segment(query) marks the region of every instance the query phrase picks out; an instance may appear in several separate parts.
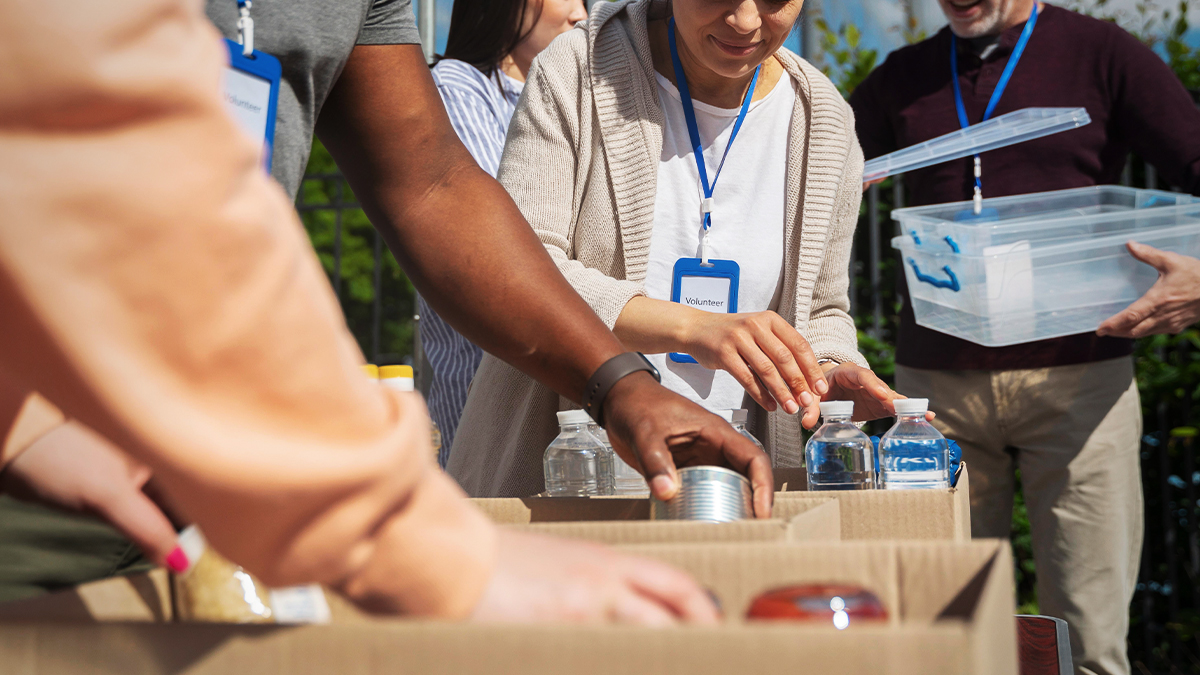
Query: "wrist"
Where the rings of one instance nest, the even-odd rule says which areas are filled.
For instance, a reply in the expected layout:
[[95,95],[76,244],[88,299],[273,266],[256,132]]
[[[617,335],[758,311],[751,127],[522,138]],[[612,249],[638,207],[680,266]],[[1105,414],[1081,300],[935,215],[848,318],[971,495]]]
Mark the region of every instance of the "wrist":
[[656,382],[661,379],[657,370],[640,352],[626,352],[610,359],[600,366],[591,377],[586,386],[581,400],[584,411],[588,413],[597,424],[605,427],[605,414],[606,404],[611,392],[621,381],[639,373],[648,373]]
[[623,402],[630,401],[635,392],[647,386],[658,386],[658,382],[649,372],[641,371],[629,375],[623,378],[612,387],[604,404],[602,417],[607,425],[613,420],[620,417],[620,409]]

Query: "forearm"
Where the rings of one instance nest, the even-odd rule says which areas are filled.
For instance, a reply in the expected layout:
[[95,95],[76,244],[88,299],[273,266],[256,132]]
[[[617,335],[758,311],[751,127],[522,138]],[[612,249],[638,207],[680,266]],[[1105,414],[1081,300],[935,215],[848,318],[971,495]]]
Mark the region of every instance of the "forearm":
[[589,376],[606,360],[623,351],[622,346],[564,279],[506,191],[475,164],[452,129],[419,50],[416,46],[357,47],[323,110],[317,131],[346,175],[365,210],[421,294],[450,325],[484,349],[522,369],[568,398],[578,400]]
[[613,332],[628,350],[646,353],[661,353],[686,351],[685,338],[698,310],[676,303],[636,296],[628,302],[618,318]]
[[[387,392],[360,375],[361,358],[289,200],[261,169],[257,142],[241,133],[219,98],[225,49],[196,3],[173,0],[132,0],[78,6],[84,17],[35,34],[13,29],[43,15],[44,5],[23,0],[0,4],[0,67],[25,69],[28,81],[0,80],[0,96],[10,113],[0,119],[0,201],[13,217],[0,220],[0,380],[38,392],[153,470],[159,488],[183,517],[202,526],[213,546],[271,583],[319,582],[341,587],[371,606],[461,617],[491,574],[490,528],[432,463],[427,423],[419,396]],[[84,68],[64,66],[67,54],[88,65]],[[385,581],[389,570],[405,579]]]

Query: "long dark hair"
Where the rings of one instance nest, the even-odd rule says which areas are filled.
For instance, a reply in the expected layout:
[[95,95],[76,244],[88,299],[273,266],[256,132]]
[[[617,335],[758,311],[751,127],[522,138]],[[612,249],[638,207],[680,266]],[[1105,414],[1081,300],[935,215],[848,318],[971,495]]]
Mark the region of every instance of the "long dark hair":
[[461,60],[474,66],[486,75],[491,76],[498,70],[500,62],[514,50],[529,34],[540,16],[542,4],[538,1],[529,31],[521,31],[525,22],[528,5],[535,4],[533,0],[459,0],[454,0],[445,54],[438,56],[438,60],[445,58]]

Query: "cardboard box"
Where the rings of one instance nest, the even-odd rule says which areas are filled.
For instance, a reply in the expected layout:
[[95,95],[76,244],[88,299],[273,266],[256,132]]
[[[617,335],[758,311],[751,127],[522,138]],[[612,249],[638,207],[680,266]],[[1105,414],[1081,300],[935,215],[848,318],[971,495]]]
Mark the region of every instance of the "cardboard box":
[[[257,675],[314,675],[326,673],[666,673],[671,674],[785,672],[908,675],[1016,675],[1017,661],[1011,559],[1007,541],[777,544],[765,543],[639,546],[636,550],[687,569],[721,598],[730,624],[715,628],[682,627],[658,630],[617,627],[522,626],[476,626],[413,621],[374,621],[356,624],[300,627],[162,624],[0,624],[0,661],[7,675],[62,675],[80,673],[139,675],[253,673]],[[887,623],[854,625],[843,632],[822,624],[743,622],[739,618],[755,594],[783,585],[830,581],[857,583],[877,593],[891,613]]]
[[846,540],[944,540],[967,541],[971,540],[970,517],[969,477],[965,464],[956,487],[945,490],[881,490],[808,492],[805,469],[775,469],[776,489],[775,507],[778,511],[787,501],[819,498],[834,498],[840,501],[842,520],[841,539]]
[[606,521],[541,522],[502,525],[509,528],[614,545],[665,543],[798,541],[836,541],[840,539],[841,526],[840,505],[837,499],[825,498],[789,502],[785,508],[777,510],[775,518],[763,520],[750,520],[719,524],[683,521]]
[[[150,572],[109,578],[49,594],[12,602],[0,604],[0,622],[10,621],[131,622],[165,622],[173,620],[173,609],[170,578],[165,569],[157,569]],[[8,672],[0,668],[0,673]]]
[[[808,492],[805,469],[775,469],[776,491],[773,517],[787,521],[829,499],[837,499],[841,508],[841,540],[970,540],[969,475],[964,465],[957,487],[945,490],[881,490]],[[607,497],[595,498],[562,498],[531,497],[518,499],[472,499],[473,503],[484,511],[495,523],[508,524],[591,521],[644,521],[649,519],[650,508],[648,499]],[[741,540],[756,540],[747,534]]]

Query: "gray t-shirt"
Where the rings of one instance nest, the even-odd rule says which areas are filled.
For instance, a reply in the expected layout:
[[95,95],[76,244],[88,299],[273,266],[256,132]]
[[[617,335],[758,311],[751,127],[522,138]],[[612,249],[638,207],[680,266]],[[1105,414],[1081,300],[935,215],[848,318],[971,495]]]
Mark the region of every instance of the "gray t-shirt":
[[[254,0],[251,11],[255,27],[255,49],[273,55],[281,61],[283,78],[279,98],[271,172],[293,199],[298,191],[309,156],[316,118],[355,45],[416,44],[420,42],[410,0]],[[207,0],[206,13],[226,38],[237,40],[237,0]]]

